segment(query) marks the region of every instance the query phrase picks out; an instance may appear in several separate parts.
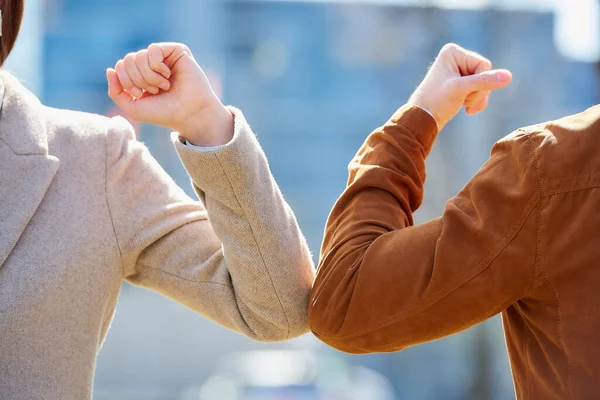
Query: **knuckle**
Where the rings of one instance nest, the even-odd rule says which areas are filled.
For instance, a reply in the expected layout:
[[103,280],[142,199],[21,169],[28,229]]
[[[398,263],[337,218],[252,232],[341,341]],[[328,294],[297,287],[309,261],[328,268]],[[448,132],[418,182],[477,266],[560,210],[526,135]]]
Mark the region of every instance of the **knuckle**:
[[156,59],[155,59],[150,55],[149,54],[148,61],[148,66],[151,68],[149,69],[155,70],[159,65],[160,63],[161,62]]
[[123,69],[124,67],[124,60],[122,59],[118,61],[115,65],[115,70],[117,70],[118,71]]
[[176,43],[176,47],[180,49],[179,50],[185,53],[186,53],[191,56],[192,54],[191,49],[186,45],[182,43]]
[[148,48],[147,52],[151,65],[154,61],[155,64],[162,56],[162,52],[160,48],[157,44],[151,44]]
[[135,61],[139,64],[143,62],[147,59],[147,50],[143,50],[136,53],[135,57]]
[[127,66],[131,65],[135,63],[135,53],[128,53],[124,59],[124,62],[126,66]]
[[446,43],[442,48],[441,53],[452,53],[457,51],[461,48],[455,43]]

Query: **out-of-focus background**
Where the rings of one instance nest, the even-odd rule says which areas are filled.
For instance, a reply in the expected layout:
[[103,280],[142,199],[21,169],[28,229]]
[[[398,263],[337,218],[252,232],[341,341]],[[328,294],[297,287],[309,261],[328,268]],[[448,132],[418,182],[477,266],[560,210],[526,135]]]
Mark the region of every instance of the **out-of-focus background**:
[[[442,45],[451,41],[484,54],[497,66],[513,70],[514,83],[494,95],[487,111],[471,118],[461,114],[445,129],[429,159],[425,202],[418,214],[419,223],[441,215],[446,200],[455,195],[485,161],[494,142],[519,127],[579,112],[599,101],[600,3],[596,0],[369,0],[358,1],[144,0],[27,0],[25,22],[18,46],[7,65],[48,105],[110,115],[118,113],[106,96],[105,69],[127,54],[158,41],[186,42],[209,75],[224,102],[241,107],[269,157],[271,168],[309,241],[316,260],[328,211],[345,186],[347,163],[371,130],[384,122],[408,98]],[[514,395],[501,324],[498,317],[458,335],[393,354],[349,356],[328,348],[309,335],[282,344],[259,344],[224,329],[162,296],[125,284],[111,330],[99,356],[95,382],[95,400],[272,400],[511,399]],[[136,124],[140,136],[163,166],[189,193],[193,194],[164,128]]]

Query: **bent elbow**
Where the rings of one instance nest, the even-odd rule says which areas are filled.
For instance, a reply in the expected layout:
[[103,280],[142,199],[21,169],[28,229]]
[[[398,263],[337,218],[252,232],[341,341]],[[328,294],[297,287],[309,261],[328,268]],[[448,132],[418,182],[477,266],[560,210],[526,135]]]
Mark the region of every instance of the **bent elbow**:
[[311,302],[309,309],[309,327],[311,331],[318,339],[336,350],[351,354],[363,354],[401,351],[408,347],[411,339],[404,336],[402,331],[390,326],[379,329],[368,330],[364,325],[348,324],[346,320],[350,313],[349,306],[339,306],[333,309],[334,301],[329,300],[321,302]]
[[287,328],[284,329],[280,328],[275,328],[271,326],[267,329],[265,329],[260,332],[256,332],[254,331],[246,333],[246,336],[253,340],[260,342],[271,343],[286,341],[289,337]]
[[246,324],[244,331],[245,335],[254,340],[261,342],[280,342],[292,339],[305,334],[309,332],[308,323],[308,292],[303,296],[299,296],[298,302],[294,302],[295,305],[279,311],[270,316],[262,315],[255,313],[251,315],[246,314],[244,319]]
[[299,261],[288,263],[292,267],[288,269],[294,273],[285,282],[280,279],[279,283],[274,289],[274,302],[279,303],[279,309],[267,318],[256,317],[263,333],[255,336],[256,340],[263,342],[278,342],[293,339],[309,332],[308,321],[308,306],[310,293],[315,279],[315,270],[311,256],[307,246],[303,246],[301,256]]
[[315,330],[314,331],[311,326],[311,330],[315,337],[327,345],[337,350],[345,353],[357,355],[368,354],[372,353],[377,351],[369,348],[365,348],[359,345],[359,343],[355,341],[351,338],[327,336],[327,335]]
[[[379,335],[374,335],[370,333],[361,334],[331,335],[331,332],[319,330],[318,327],[311,324],[310,328],[313,334],[321,341],[331,347],[342,352],[356,355],[376,353],[395,352],[404,350],[407,346],[403,346],[390,341],[391,337],[386,337]],[[393,341],[398,338],[394,338]]]
[[[279,322],[267,322],[263,324],[257,329],[253,329],[245,335],[252,339],[261,342],[281,342],[293,339],[309,332],[306,311],[301,318],[301,316],[295,316],[293,320],[287,320]],[[291,317],[287,316],[288,319]]]
[[346,353],[355,354],[365,354],[373,352],[373,350],[360,345],[360,341],[355,336],[353,331],[344,328],[343,323],[336,315],[346,315],[347,310],[340,310],[339,308],[334,311],[331,307],[332,303],[328,301],[324,302],[311,301],[308,313],[308,323],[310,331],[322,342],[335,349]]

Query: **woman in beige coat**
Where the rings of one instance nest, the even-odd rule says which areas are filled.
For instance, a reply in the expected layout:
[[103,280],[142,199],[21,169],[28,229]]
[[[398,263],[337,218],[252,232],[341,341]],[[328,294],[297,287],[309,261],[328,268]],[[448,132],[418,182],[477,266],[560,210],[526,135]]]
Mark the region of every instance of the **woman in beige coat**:
[[[171,138],[202,202],[192,200],[171,180],[142,144],[136,141],[131,126],[122,118],[110,119],[100,116],[45,107],[10,74],[0,72],[1,96],[0,136],[0,399],[90,399],[97,354],[113,316],[122,280],[154,290],[231,329],[260,341],[281,341],[307,332],[307,299],[313,279],[311,256],[294,217],[273,179],[264,154],[240,110],[223,107],[187,47],[176,44],[159,44],[127,57],[107,72],[110,97],[134,119],[166,126],[177,132]],[[2,63],[14,44],[22,13],[22,0],[3,0]]]

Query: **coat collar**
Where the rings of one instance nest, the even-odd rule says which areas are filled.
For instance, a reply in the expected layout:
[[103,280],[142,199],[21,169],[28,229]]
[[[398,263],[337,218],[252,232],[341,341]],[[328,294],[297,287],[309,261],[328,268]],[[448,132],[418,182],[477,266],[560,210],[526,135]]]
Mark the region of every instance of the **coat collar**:
[[45,110],[36,97],[19,83],[17,79],[5,72],[0,72],[0,92],[2,107],[0,115],[0,205],[0,275],[1,279],[2,267],[19,240],[42,201],[58,169],[59,161],[56,157],[49,155],[45,116]]
[[44,108],[34,94],[29,91],[12,75],[0,70],[0,94],[2,101],[2,109],[0,115],[0,140],[4,141],[16,155],[48,155],[48,147],[46,127],[44,116]]

